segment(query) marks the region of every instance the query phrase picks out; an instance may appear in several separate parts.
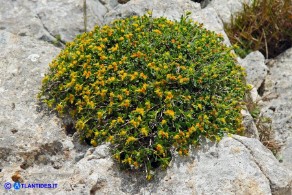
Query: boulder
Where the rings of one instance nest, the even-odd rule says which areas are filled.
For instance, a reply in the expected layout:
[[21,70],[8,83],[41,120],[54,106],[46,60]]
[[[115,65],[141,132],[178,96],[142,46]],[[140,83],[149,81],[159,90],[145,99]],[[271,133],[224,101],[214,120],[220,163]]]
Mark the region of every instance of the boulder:
[[254,138],[259,139],[259,133],[253,118],[247,109],[243,110],[241,110],[241,113],[243,117],[243,125],[245,128],[245,136],[251,137]]
[[[206,0],[207,4],[208,3],[207,7],[211,7],[215,9],[217,13],[224,23],[230,23],[232,16],[233,15],[237,15],[235,14],[243,10],[243,3],[251,4],[252,0]],[[205,2],[204,6],[206,4]]]
[[265,80],[263,99],[263,107],[262,111],[264,116],[271,118],[272,122],[272,128],[275,132],[274,136],[276,141],[282,145],[282,150],[279,154],[284,164],[292,170],[292,161],[291,157],[292,151],[291,147],[292,143],[292,84],[292,71],[291,67],[292,59],[292,47],[282,54],[274,59],[272,63],[270,63],[270,70]]
[[258,51],[254,51],[256,52],[252,52],[249,54],[243,59],[238,58],[239,63],[245,68],[247,75],[246,79],[248,83],[253,85],[256,89],[259,89],[263,83],[266,77],[268,72],[268,68],[265,64],[265,59],[263,55]]
[[[24,36],[26,35],[31,36],[47,41],[64,43],[62,42],[72,41],[77,34],[84,32],[84,5],[82,0],[71,0],[67,1],[51,0],[45,0],[41,1],[35,0],[24,0],[22,1],[2,1],[0,9],[0,29],[5,29],[10,32]],[[116,0],[87,0],[87,30],[91,30],[96,25],[102,25],[104,15],[118,4]]]

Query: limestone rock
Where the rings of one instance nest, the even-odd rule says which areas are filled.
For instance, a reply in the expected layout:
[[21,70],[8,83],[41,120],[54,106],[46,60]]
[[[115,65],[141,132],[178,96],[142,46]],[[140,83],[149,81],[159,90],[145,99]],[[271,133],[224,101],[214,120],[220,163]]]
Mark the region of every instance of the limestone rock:
[[57,155],[61,153],[63,146],[62,141],[66,136],[58,125],[58,121],[56,117],[38,113],[38,107],[36,97],[41,83],[41,79],[46,71],[49,64],[53,57],[57,55],[60,50],[48,43],[27,37],[23,37],[17,36],[2,30],[0,33],[0,47],[2,48],[0,52],[0,96],[1,100],[0,109],[0,152],[1,156],[0,167],[22,160],[29,167],[32,161],[42,163],[44,158],[48,158],[52,155]]
[[252,0],[211,0],[209,1],[207,0],[208,4],[207,7],[213,7],[216,11],[219,16],[222,20],[222,21],[226,23],[230,23],[231,19],[231,16],[234,15],[242,10],[243,10],[243,3],[251,4]]
[[257,89],[252,85],[250,84],[252,88],[250,92],[251,101],[257,103],[257,102],[261,102],[261,98],[259,94],[258,93]]
[[[24,0],[22,1],[1,1],[0,14],[0,28],[5,29],[10,32],[24,36],[33,36],[39,39],[53,42],[60,41],[64,42],[71,41],[78,34],[84,32],[83,0],[70,0],[66,1],[52,0]],[[103,25],[103,16],[116,4],[114,0],[109,1],[87,0],[87,30],[91,30],[96,25]]]
[[[58,184],[57,189],[25,189],[25,194],[33,193],[60,194],[128,194],[168,194],[172,195],[181,194],[237,194],[241,195],[250,194],[261,195],[276,194],[289,194],[291,190],[292,175],[291,172],[281,167],[271,152],[264,147],[260,142],[254,139],[235,136],[232,138],[225,138],[217,144],[210,142],[204,143],[201,148],[191,149],[190,157],[181,157],[175,154],[169,168],[165,171],[160,170],[153,181],[146,181],[144,173],[124,171],[119,170],[116,163],[113,162],[108,151],[108,145],[103,145],[88,149],[84,158],[77,163],[72,163],[72,161],[68,161],[57,171],[50,166],[46,165],[36,165],[25,170],[20,170],[16,167],[11,167],[4,169],[4,176],[2,181],[10,181],[10,172],[17,172],[24,182],[40,182],[47,181]],[[100,153],[107,154],[100,157]],[[213,185],[205,185],[211,183]]]
[[256,126],[253,118],[250,113],[246,110],[242,110],[241,113],[243,117],[243,124],[245,128],[245,136],[251,137],[254,138],[259,139],[259,135],[258,130]]
[[263,55],[258,51],[254,51],[256,52],[252,52],[246,56],[243,60],[240,59],[238,60],[241,65],[246,69],[247,76],[246,78],[248,83],[252,84],[258,90],[264,81],[268,71],[268,67],[265,64],[265,59]]
[[270,72],[266,78],[263,99],[264,100],[262,112],[264,113],[264,116],[271,118],[272,122],[272,128],[275,132],[275,140],[283,145],[282,155],[283,163],[292,170],[291,148],[292,142],[292,84],[292,71],[291,67],[292,61],[292,48],[287,50],[281,55],[274,59],[274,62],[270,68]]

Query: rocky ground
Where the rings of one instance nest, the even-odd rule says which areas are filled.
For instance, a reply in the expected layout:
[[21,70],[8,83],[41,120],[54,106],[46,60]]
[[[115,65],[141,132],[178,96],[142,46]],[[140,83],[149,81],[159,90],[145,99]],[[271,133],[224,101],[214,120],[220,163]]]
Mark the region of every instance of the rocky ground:
[[[247,130],[253,138],[237,136],[227,137],[217,144],[208,142],[204,143],[201,148],[192,149],[189,157],[180,157],[175,154],[170,166],[166,171],[159,171],[158,176],[151,182],[145,181],[144,174],[132,172],[121,172],[112,160],[108,151],[108,145],[103,145],[93,148],[79,143],[77,135],[72,133],[70,127],[65,128],[61,120],[53,113],[47,110],[38,103],[36,96],[41,85],[41,80],[47,70],[49,62],[58,54],[64,42],[72,40],[76,35],[84,31],[83,0],[58,1],[54,0],[0,0],[0,157],[0,194],[184,194],[208,194],[244,195],[249,194],[256,195],[279,194],[292,195],[292,133],[292,48],[267,63],[261,53],[253,52],[244,59],[238,59],[239,63],[246,67],[248,75],[246,80],[254,86],[253,95],[254,100],[259,100],[262,109],[261,114],[272,119],[272,128],[275,133],[275,140],[281,144],[281,149],[276,157],[258,141],[258,132],[248,112],[244,113]],[[212,0],[203,10],[199,4],[188,0],[170,0],[166,1],[156,0],[132,0],[126,4],[119,4],[117,0],[87,0],[87,25],[89,30],[95,25],[102,25],[116,18],[138,14],[140,15],[152,9],[154,16],[165,16],[173,20],[178,19],[187,10],[192,11],[192,18],[204,24],[206,28],[213,30],[224,35],[226,44],[230,44],[228,39],[223,29],[222,20],[227,21],[231,14],[241,9],[240,3],[244,0]],[[6,190],[4,186],[6,182],[13,183],[17,181],[24,183],[55,183],[59,185],[54,189],[34,189]]]

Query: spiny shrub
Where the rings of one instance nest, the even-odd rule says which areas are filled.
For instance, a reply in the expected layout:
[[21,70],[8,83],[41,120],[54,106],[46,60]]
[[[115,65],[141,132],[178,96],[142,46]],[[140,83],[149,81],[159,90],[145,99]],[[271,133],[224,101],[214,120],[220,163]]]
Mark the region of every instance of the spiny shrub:
[[166,168],[171,159],[171,151],[176,150],[179,155],[187,155],[190,144],[198,145],[201,136],[218,141],[224,134],[233,133],[239,133],[243,131],[241,114],[242,100],[245,92],[244,71],[236,62],[230,48],[222,44],[223,37],[203,28],[201,24],[195,23],[183,16],[180,21],[171,21],[164,18],[153,18],[149,15],[137,16],[114,21],[110,26],[96,27],[93,31],[79,35],[73,42],[67,43],[66,47],[53,61],[50,65],[50,69],[42,81],[42,89],[39,95],[50,107],[58,111],[60,115],[69,113],[76,122],[75,126],[83,140],[89,140],[93,146],[106,142],[111,142],[113,156],[120,164],[122,168],[144,170],[149,180],[152,176],[153,170],[158,167]]
[[237,44],[239,47],[235,49],[236,53],[242,57],[245,57],[249,52],[257,50],[261,51],[267,58],[272,58],[283,52],[285,50],[292,46],[292,0],[255,0],[250,4],[243,4],[243,11],[239,13],[231,19],[231,24],[225,24],[225,30],[232,44]]

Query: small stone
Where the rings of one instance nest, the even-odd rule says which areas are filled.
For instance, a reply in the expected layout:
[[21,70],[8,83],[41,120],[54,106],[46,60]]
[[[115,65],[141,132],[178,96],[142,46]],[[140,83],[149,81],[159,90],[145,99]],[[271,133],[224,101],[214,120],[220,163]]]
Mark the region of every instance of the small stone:
[[11,178],[14,182],[18,182],[23,183],[23,180],[19,172],[18,171],[14,173],[11,177]]

